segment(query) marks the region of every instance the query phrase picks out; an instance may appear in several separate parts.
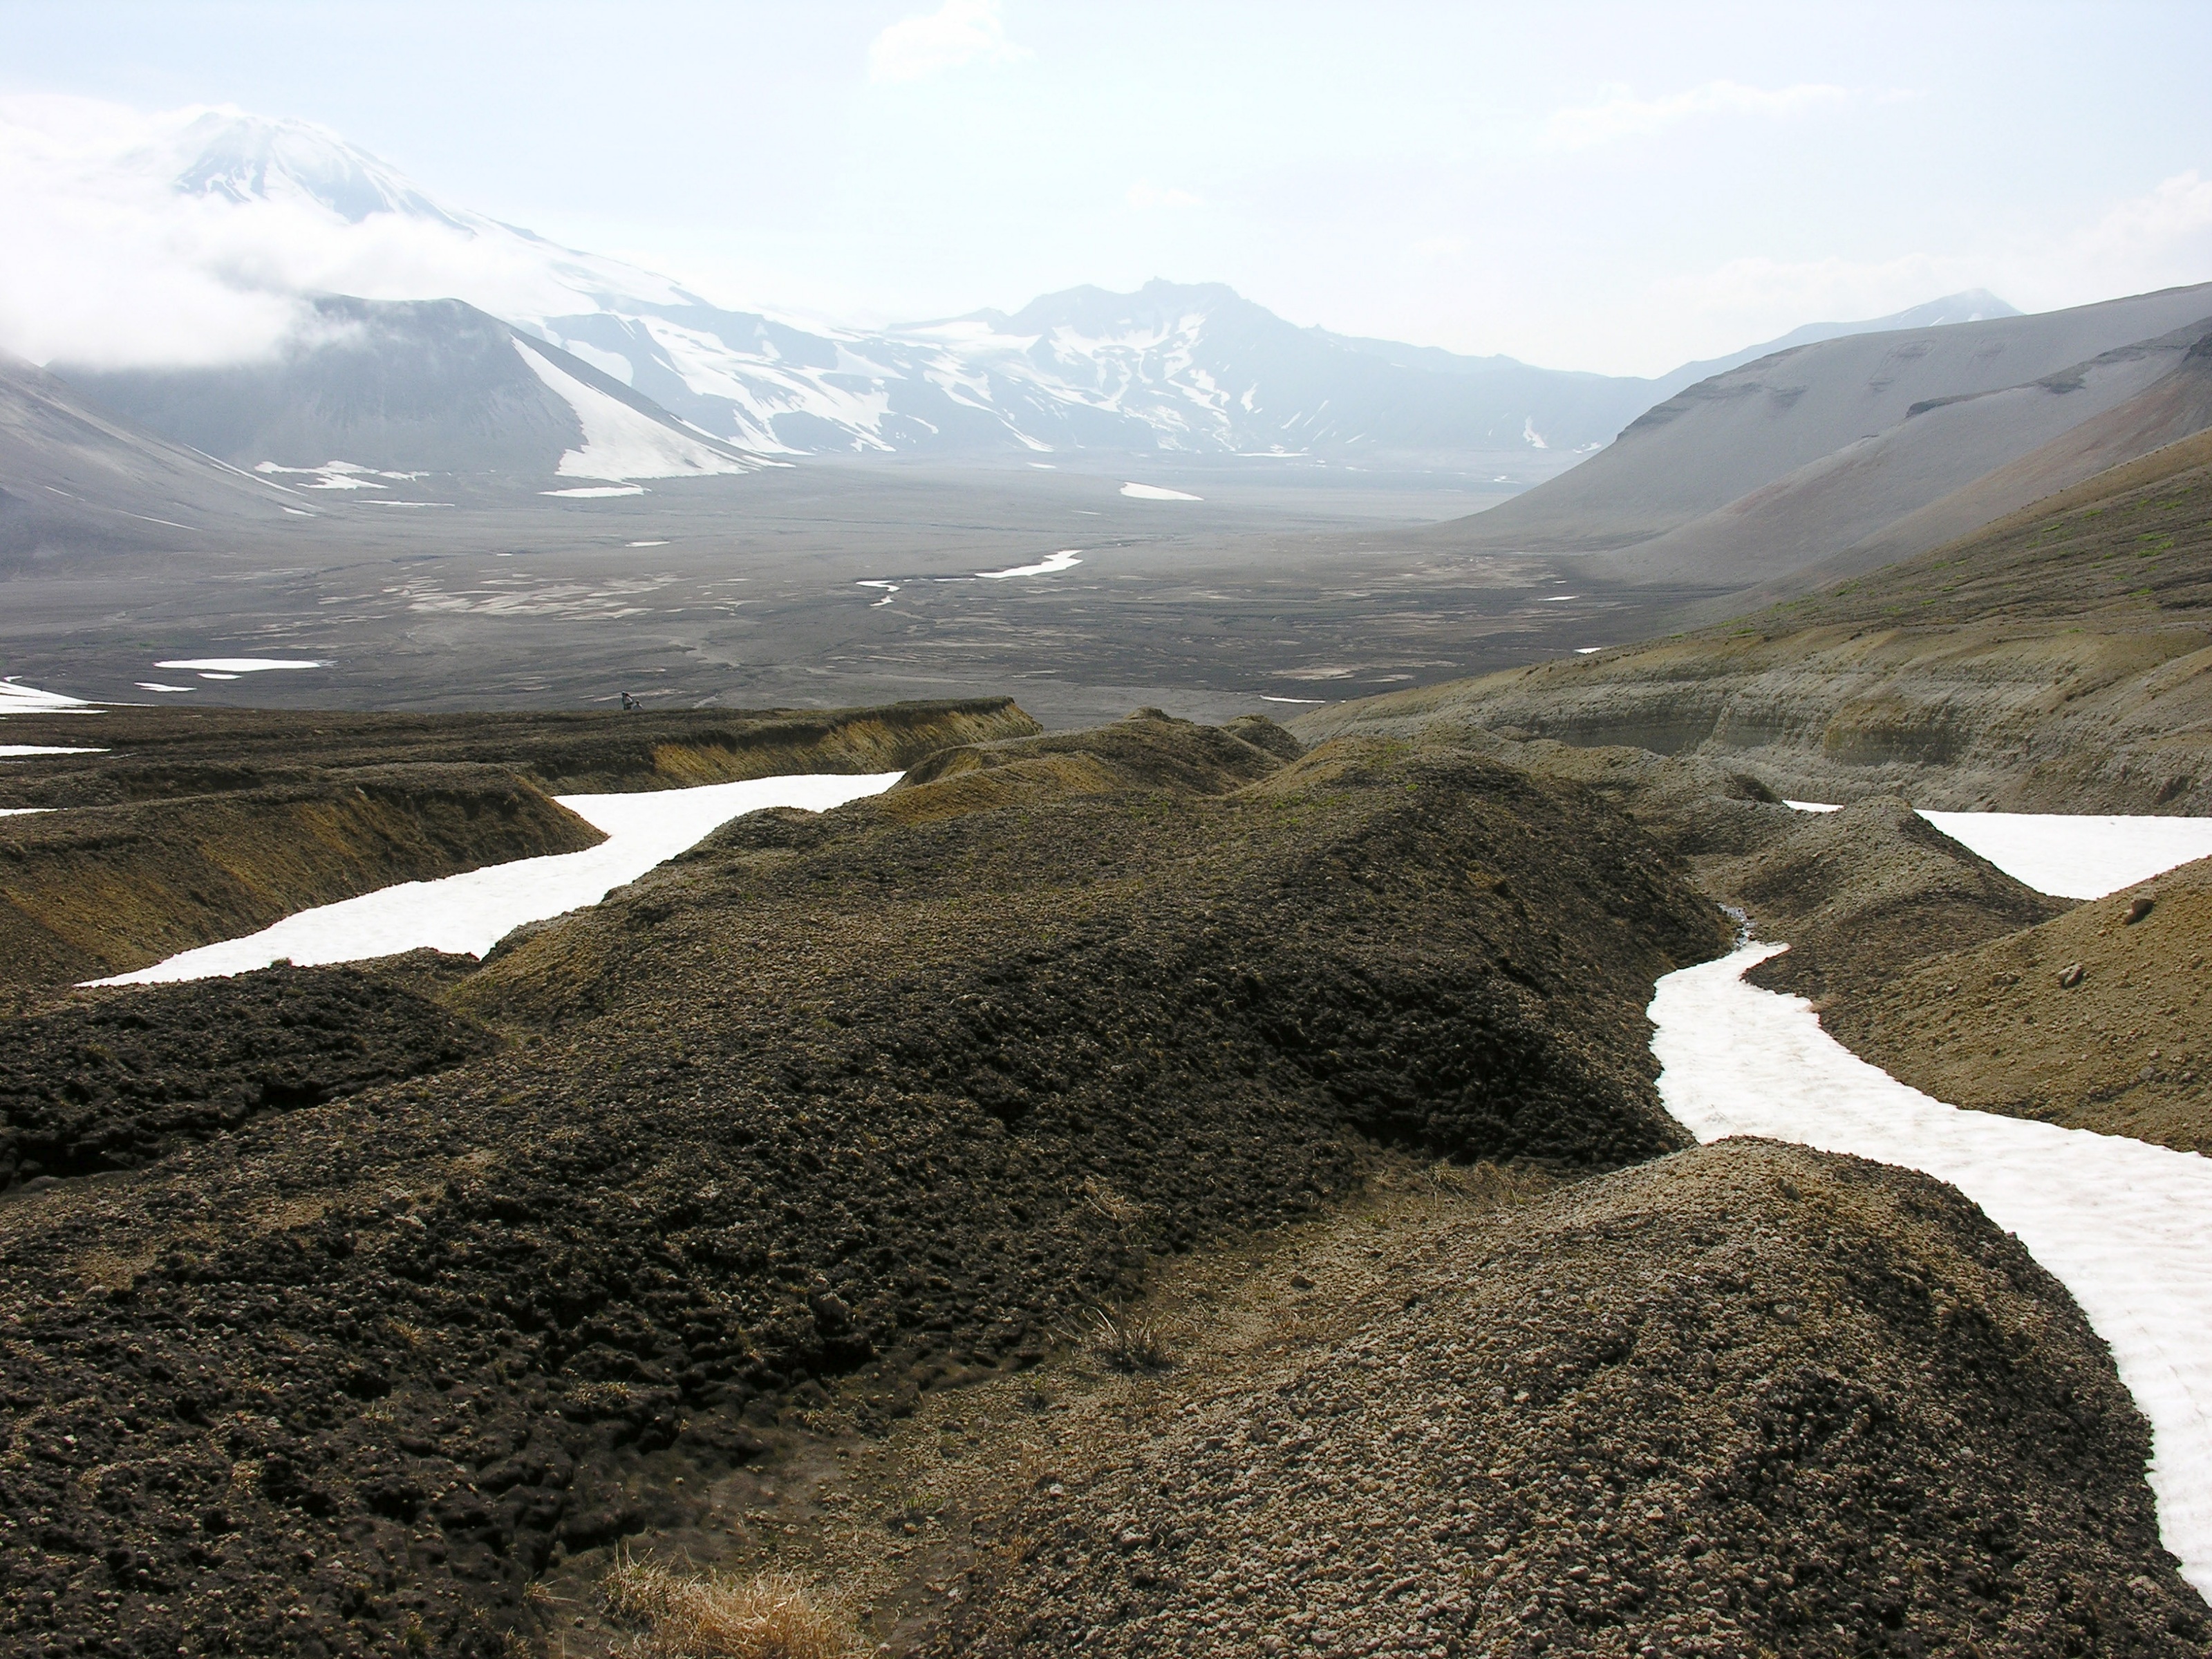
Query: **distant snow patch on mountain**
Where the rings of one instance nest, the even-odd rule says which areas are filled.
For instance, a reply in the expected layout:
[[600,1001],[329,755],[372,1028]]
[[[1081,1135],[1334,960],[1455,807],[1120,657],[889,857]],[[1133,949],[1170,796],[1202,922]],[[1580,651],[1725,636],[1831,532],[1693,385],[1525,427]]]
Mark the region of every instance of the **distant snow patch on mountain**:
[[1199,495],[1162,487],[1133,482],[1122,483],[1119,493],[1123,496],[1137,500],[1199,501],[1204,499]]
[[568,403],[583,427],[584,447],[563,453],[556,470],[558,476],[622,480],[741,472],[750,470],[746,463],[706,443],[696,441],[572,376],[517,338],[514,349],[545,385]]

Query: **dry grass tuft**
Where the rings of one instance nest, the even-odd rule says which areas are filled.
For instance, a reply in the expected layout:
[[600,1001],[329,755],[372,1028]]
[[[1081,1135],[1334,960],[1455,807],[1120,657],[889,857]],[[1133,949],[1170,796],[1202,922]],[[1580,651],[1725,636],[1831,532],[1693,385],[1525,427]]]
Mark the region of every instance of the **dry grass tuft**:
[[1440,1161],[1424,1173],[1427,1185],[1433,1192],[1465,1197],[1492,1205],[1510,1206],[1534,1201],[1547,1196],[1559,1185],[1558,1177],[1539,1169],[1484,1162],[1463,1167]]
[[849,1618],[792,1574],[769,1572],[740,1582],[708,1575],[685,1575],[623,1555],[602,1582],[608,1612],[647,1630],[647,1652],[662,1659],[848,1659],[864,1651],[860,1636]]
[[1128,1199],[1109,1184],[1093,1177],[1087,1177],[1084,1182],[1086,1206],[1098,1215],[1121,1227],[1126,1228],[1134,1224],[1143,1218],[1144,1206]]
[[1110,1368],[1124,1372],[1156,1371],[1170,1369],[1174,1364],[1173,1353],[1161,1328],[1151,1321],[1123,1312],[1117,1316],[1102,1309],[1091,1309],[1085,1313],[1086,1334],[1090,1349]]

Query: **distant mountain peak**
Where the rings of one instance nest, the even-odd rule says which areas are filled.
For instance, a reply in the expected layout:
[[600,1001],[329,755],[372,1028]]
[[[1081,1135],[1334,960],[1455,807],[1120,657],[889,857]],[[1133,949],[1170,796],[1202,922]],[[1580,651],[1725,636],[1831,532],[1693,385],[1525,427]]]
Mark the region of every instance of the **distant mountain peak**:
[[268,118],[224,109],[202,114],[179,136],[185,160],[173,183],[180,193],[224,198],[234,202],[307,200],[354,224],[380,212],[434,221],[461,230],[471,228],[463,218],[438,205],[388,164],[317,125],[293,118]]
[[2024,313],[1986,289],[1975,288],[1942,297],[1881,319],[1885,327],[1892,329],[1936,326],[2020,316]]

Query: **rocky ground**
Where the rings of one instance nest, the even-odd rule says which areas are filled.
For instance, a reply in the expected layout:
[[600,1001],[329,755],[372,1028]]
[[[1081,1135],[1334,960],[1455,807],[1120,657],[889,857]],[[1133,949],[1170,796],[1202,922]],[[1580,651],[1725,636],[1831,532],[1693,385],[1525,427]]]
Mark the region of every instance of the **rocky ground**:
[[1825,1014],[1824,1021],[1849,1047],[1914,1086],[1958,1105],[2034,1117],[2212,1155],[2212,1020],[2204,1006],[2208,960],[2212,960],[2212,867],[2201,861],[2066,912],[2051,921],[1942,957]]
[[169,986],[82,991],[50,997],[36,1012],[0,1023],[0,1188],[143,1166],[186,1145],[209,1139],[265,1113],[319,1104],[377,1084],[428,1074],[490,1053],[498,1039],[434,999],[474,962],[423,951],[366,971],[350,967],[271,970]]
[[1759,1142],[1723,1142],[1515,1206],[1428,1199],[1285,1247],[1239,1313],[1199,1338],[1177,1370],[1024,1449],[1026,1483],[924,1643],[930,1654],[2202,1653],[2212,1621],[2160,1551],[2141,1469],[2148,1436],[2091,1331],[2026,1252],[1946,1187],[1886,1167]]
[[758,1455],[760,1429],[846,1389],[864,1426],[892,1424],[927,1391],[1036,1363],[1080,1308],[1136,1294],[1158,1261],[1322,1212],[1355,1187],[1380,1144],[1580,1169],[1617,1168],[1683,1144],[1656,1103],[1641,1012],[1654,975],[1723,947],[1728,930],[1665,854],[1601,800],[1449,747],[1353,742],[1287,763],[1261,742],[1152,718],[1100,740],[1106,764],[1152,745],[1161,774],[1256,775],[1228,794],[1158,787],[910,819],[897,795],[826,815],[757,814],[594,909],[519,937],[447,998],[508,1045],[450,1070],[255,1119],[154,1165],[0,1201],[1,1629],[27,1651],[345,1653],[495,1650],[507,1633],[549,1628],[525,1585],[562,1558],[706,1513],[684,1487],[632,1484],[640,1461],[669,1449],[725,1473]]
[[1612,802],[1685,863],[1699,888],[1739,911],[1757,937],[1791,945],[1751,972],[1753,983],[1808,997],[1828,1030],[1853,1051],[1913,1086],[1955,1104],[2136,1137],[2184,1151],[2212,1151],[2212,1025],[2203,1005],[2212,869],[2189,865],[2106,899],[2080,905],[2027,889],[1934,828],[1895,796],[1870,796],[1832,814],[1806,814],[1781,805],[1757,775],[1714,757],[1512,740],[1452,723],[1454,738],[1545,776],[1575,780]]
[[642,1632],[605,1591],[615,1564],[792,1574],[863,1640],[915,1653],[2198,1653],[2212,1622],[2156,1542],[2141,1420],[2066,1293],[1949,1188],[1898,1171],[1755,1142],[1696,1149],[1656,1105],[1643,1011],[1656,975],[1726,947],[1725,898],[1795,949],[1835,1018],[1875,1018],[1897,985],[1993,951],[2081,951],[2094,995],[2155,982],[2174,1017],[2195,886],[2166,877],[2147,917],[2042,900],[1885,800],[1813,818],[1726,762],[1502,737],[1467,726],[1301,747],[1265,720],[1204,728],[1147,712],[1087,734],[981,730],[930,756],[896,790],[827,815],[754,814],[597,907],[514,934],[480,967],[437,957],[28,1000],[0,1045],[0,1101],[21,1184],[0,1205],[0,1632],[27,1653],[632,1653]]
[[2072,902],[2038,893],[1939,831],[1899,797],[1869,798],[1831,814],[1801,814],[1778,842],[1739,860],[1713,861],[1700,872],[1703,884],[1746,911],[1759,939],[1789,940],[1791,949],[1753,971],[1753,982],[1805,995],[1821,1007],[1864,998],[1929,959],[2038,925],[2072,908]]

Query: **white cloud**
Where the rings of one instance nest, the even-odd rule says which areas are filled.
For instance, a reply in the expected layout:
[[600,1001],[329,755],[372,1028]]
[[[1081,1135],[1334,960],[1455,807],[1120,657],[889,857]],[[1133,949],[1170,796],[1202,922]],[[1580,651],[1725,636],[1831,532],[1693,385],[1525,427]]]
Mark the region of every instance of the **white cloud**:
[[1814,321],[1851,320],[1884,315],[1951,293],[1983,286],[2027,311],[2056,309],[2212,279],[2212,181],[2192,169],[2167,178],[2147,191],[2121,199],[2081,222],[2028,229],[2005,241],[1987,241],[1946,251],[1916,251],[1872,259],[1832,256],[1808,261],[1747,256],[1662,278],[1608,301],[1598,314],[1575,319],[1573,337],[1553,349],[1554,356],[1577,352],[1633,372],[1654,373],[1672,365],[1661,354],[1703,358]]
[[872,42],[869,56],[870,79],[888,83],[915,82],[972,63],[1000,64],[1029,57],[1028,50],[1006,40],[998,0],[946,0],[935,12],[902,20],[885,27]]
[[1706,315],[1725,328],[1753,330],[1744,342],[1814,321],[1854,320],[1899,311],[1950,292],[1980,285],[1986,265],[1973,258],[1914,252],[1884,260],[1853,260],[1837,257],[1806,261],[1785,261],[1758,257],[1736,258],[1661,285],[1655,295],[1662,307],[1686,317]]
[[1646,136],[1698,117],[1732,115],[1781,118],[1841,105],[1852,95],[1842,87],[1807,82],[1770,90],[1723,80],[1707,82],[1687,90],[1654,99],[1637,99],[1624,88],[1598,104],[1557,109],[1547,121],[1543,137],[1553,146],[1571,149],[1587,149],[1626,138]]
[[247,360],[276,351],[306,321],[302,295],[332,292],[386,300],[459,297],[503,318],[526,319],[591,309],[590,294],[603,289],[675,290],[660,279],[587,256],[574,256],[465,214],[459,222],[381,211],[350,222],[302,192],[272,187],[270,198],[240,201],[175,188],[197,142],[186,131],[204,115],[237,119],[239,112],[198,107],[151,115],[89,100],[43,96],[0,99],[0,222],[9,228],[9,252],[0,262],[0,346],[40,363],[62,359],[104,366],[193,365]]
[[2051,261],[2051,276],[2068,295],[2089,298],[2212,280],[2212,183],[2191,169],[2164,179],[2147,193],[2118,202],[2094,223],[2077,233]]
[[1131,185],[1127,192],[1127,199],[1130,206],[1141,210],[1161,207],[1187,207],[1201,205],[1201,198],[1188,191],[1176,188],[1159,188],[1145,180]]

